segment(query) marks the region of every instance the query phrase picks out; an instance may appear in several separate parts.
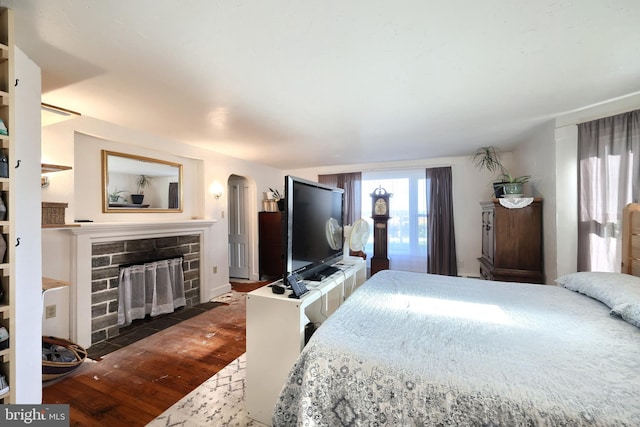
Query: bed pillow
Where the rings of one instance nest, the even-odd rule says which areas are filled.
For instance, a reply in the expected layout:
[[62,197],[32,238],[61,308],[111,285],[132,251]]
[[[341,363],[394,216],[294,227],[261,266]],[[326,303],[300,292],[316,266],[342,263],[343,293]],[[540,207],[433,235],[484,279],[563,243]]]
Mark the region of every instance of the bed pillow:
[[628,274],[607,272],[579,272],[566,275],[556,279],[557,283],[570,290],[578,292],[586,295],[602,302],[612,309],[610,314],[619,316],[628,322],[640,328],[640,277],[633,276]]
[[640,328],[640,303],[626,303],[618,305],[611,310],[610,314],[615,315],[620,317],[629,323],[635,326]]

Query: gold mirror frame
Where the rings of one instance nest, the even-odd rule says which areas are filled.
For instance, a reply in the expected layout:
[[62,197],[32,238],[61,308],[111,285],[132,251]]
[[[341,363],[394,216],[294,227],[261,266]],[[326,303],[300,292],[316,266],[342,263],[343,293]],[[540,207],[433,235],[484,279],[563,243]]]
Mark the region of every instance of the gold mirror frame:
[[[102,149],[102,207],[103,213],[155,213],[159,212],[172,213],[178,213],[183,211],[183,168],[182,164],[146,157],[110,151]],[[146,182],[141,193],[145,191],[150,191],[144,196],[148,200],[133,200],[137,193],[139,188],[138,184],[141,177],[146,177]],[[177,173],[177,194],[175,194],[176,187],[170,190],[172,180],[174,179]],[[119,170],[115,171],[114,166],[117,162]],[[168,207],[177,202],[178,207]],[[111,158],[111,169],[109,162]]]

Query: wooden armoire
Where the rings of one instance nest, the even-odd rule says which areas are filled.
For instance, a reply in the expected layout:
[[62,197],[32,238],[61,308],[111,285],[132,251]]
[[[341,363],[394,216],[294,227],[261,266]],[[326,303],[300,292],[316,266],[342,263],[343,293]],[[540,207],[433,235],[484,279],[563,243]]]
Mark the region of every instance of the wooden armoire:
[[282,230],[283,212],[259,212],[259,278],[261,281],[263,276],[271,278],[281,278],[283,274],[283,241]]
[[517,208],[508,208],[501,205],[498,199],[481,203],[482,209],[482,256],[479,260],[481,277],[488,280],[534,283],[544,283],[543,252],[542,237],[543,233],[542,220],[542,199],[536,198],[528,206]]

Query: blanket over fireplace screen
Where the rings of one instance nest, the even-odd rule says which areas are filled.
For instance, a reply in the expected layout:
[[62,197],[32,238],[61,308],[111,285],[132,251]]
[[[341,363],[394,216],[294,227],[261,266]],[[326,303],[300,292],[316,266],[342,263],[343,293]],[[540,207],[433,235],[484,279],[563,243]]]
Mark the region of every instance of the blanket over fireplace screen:
[[125,267],[120,269],[119,285],[118,326],[128,326],[133,320],[144,318],[147,314],[154,316],[173,312],[177,308],[186,305],[184,289],[184,279],[182,263],[184,259],[181,257],[172,259],[152,262]]

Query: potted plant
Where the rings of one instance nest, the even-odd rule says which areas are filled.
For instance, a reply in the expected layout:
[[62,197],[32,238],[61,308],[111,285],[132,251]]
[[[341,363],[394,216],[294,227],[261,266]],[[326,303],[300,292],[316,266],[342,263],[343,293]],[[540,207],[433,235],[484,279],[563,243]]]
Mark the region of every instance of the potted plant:
[[495,197],[502,197],[503,194],[508,197],[516,197],[523,194],[523,184],[531,180],[529,175],[515,177],[501,164],[500,153],[494,146],[484,146],[477,149],[473,157],[474,165],[480,169],[485,169],[490,172],[494,173],[498,172],[500,173],[496,181],[493,182],[494,192]]
[[150,177],[146,175],[139,175],[136,180],[137,194],[131,194],[132,202],[134,204],[142,204],[144,197],[144,193],[143,189],[151,184],[150,181]]
[[116,185],[115,190],[108,194],[109,202],[112,203],[118,203],[120,199],[124,199],[125,198],[119,194],[128,192],[126,190],[122,190],[118,191]]
[[280,192],[276,189],[269,188],[270,191],[273,195],[275,201],[276,201],[279,211],[284,211],[285,204],[284,202],[284,198]]

